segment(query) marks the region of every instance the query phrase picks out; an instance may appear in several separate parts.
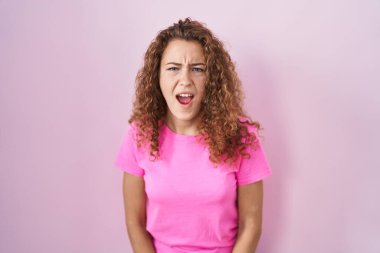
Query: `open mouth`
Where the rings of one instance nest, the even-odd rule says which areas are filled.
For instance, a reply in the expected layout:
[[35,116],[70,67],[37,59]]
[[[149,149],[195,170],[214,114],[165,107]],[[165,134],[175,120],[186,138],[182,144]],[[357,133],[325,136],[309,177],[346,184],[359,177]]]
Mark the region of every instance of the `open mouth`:
[[189,94],[179,94],[177,95],[176,96],[176,97],[180,104],[185,105],[190,104],[194,96],[195,95]]

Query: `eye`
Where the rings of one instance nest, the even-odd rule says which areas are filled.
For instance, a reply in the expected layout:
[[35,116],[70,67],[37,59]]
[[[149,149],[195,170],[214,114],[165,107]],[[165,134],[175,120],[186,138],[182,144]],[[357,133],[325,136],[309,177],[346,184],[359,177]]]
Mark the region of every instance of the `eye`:
[[166,70],[173,71],[178,70],[178,68],[176,67],[171,67]]
[[193,68],[193,71],[198,72],[204,72],[204,69],[200,68]]

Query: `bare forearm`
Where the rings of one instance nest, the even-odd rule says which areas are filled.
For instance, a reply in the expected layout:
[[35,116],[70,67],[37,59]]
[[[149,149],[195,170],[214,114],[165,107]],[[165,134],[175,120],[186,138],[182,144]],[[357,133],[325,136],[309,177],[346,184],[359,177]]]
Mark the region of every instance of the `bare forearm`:
[[128,225],[127,228],[129,239],[134,253],[155,253],[155,250],[152,238],[150,234],[145,228],[146,227],[135,225]]
[[247,226],[245,227],[239,227],[237,239],[233,249],[232,253],[255,253],[261,234],[261,229],[253,226]]

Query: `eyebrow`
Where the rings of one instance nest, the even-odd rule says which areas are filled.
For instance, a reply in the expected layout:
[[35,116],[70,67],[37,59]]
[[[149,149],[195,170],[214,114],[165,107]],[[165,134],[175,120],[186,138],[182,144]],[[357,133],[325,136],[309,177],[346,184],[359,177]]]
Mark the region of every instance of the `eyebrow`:
[[[174,65],[181,66],[182,64],[174,62],[168,62],[170,63],[166,63],[166,65],[173,64]],[[200,65],[204,65],[205,67],[205,64],[203,63],[192,63],[194,64],[189,64],[193,66]]]

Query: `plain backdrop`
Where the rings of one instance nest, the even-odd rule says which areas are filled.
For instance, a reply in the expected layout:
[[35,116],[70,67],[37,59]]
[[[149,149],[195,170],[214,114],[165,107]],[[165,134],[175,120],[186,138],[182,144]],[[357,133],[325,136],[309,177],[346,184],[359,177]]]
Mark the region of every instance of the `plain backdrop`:
[[65,253],[113,253],[132,252],[124,223],[121,185],[122,173],[113,163],[131,112],[135,77],[142,64],[145,50],[158,31],[185,17],[190,17],[206,24],[224,43],[236,64],[246,96],[245,107],[252,118],[260,122],[264,128],[262,141],[274,174],[264,182],[264,209],[263,232],[257,253],[380,253],[379,153],[380,101],[380,2],[376,0],[334,0],[200,1],[42,0],[0,0],[0,253],[44,252]]

